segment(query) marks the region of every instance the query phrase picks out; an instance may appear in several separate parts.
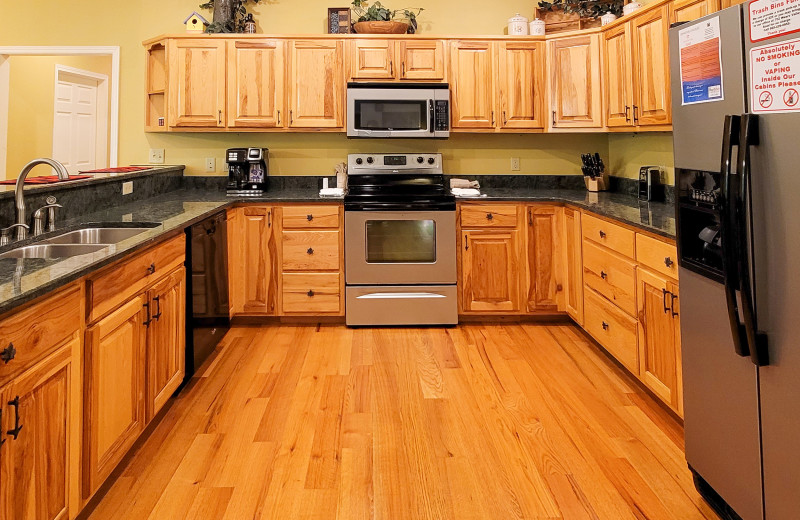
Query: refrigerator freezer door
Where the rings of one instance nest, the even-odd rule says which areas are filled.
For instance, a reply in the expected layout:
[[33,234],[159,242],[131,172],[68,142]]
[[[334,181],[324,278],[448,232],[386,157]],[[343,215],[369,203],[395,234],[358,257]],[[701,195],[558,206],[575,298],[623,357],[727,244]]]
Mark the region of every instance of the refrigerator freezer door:
[[[728,114],[741,114],[746,111],[745,95],[744,67],[742,58],[741,7],[735,6],[669,30],[669,39],[673,117],[673,131],[675,167],[680,168],[707,171],[719,171],[724,116]],[[714,17],[718,17],[721,37],[721,64],[723,95],[724,100],[686,105],[682,104],[682,84],[679,45],[679,31],[693,25],[705,23]]]
[[687,461],[744,520],[762,520],[762,495],[758,405],[758,370],[749,359],[736,355],[727,318],[724,288],[721,284],[682,268],[680,272],[681,306],[681,329],[684,393],[685,448]]

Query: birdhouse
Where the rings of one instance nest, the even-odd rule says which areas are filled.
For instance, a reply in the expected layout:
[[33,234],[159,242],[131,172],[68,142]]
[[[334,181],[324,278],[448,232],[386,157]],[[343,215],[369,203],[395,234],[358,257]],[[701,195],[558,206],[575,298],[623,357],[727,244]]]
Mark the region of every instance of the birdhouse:
[[201,33],[205,32],[205,30],[209,23],[203,16],[196,12],[192,12],[184,21],[186,28],[186,32],[191,33]]

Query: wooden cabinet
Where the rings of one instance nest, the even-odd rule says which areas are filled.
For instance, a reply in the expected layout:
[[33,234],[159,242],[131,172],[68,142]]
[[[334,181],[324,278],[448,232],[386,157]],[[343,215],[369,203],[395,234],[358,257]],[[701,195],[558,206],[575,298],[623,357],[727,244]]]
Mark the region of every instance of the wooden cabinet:
[[395,79],[395,42],[387,40],[358,40],[350,42],[350,55],[352,67],[351,78],[355,80],[370,80]]
[[632,110],[633,100],[633,89],[631,69],[632,63],[629,28],[629,24],[621,24],[603,33],[603,56],[605,121],[608,128],[633,126]]
[[399,80],[413,80],[437,82],[445,80],[445,42],[441,40],[401,40],[398,44],[398,60],[400,64]]
[[495,68],[493,52],[494,46],[490,41],[452,41],[450,51],[451,97],[452,104],[451,129],[494,129],[496,125],[496,99]]
[[274,208],[266,206],[247,206],[229,211],[229,270],[231,310],[232,315],[253,316],[277,314],[278,271],[277,262],[277,245],[274,230]]
[[89,498],[98,488],[125,455],[145,428],[145,364],[148,314],[146,308],[148,301],[145,294],[134,298],[87,330],[85,348],[84,433],[84,498]]
[[580,211],[567,206],[564,210],[564,227],[563,235],[564,245],[563,249],[564,259],[564,269],[565,305],[567,314],[579,325],[583,325],[583,276],[581,222],[582,216]]
[[185,284],[186,270],[181,267],[174,271],[148,291],[148,300],[150,307],[151,319],[148,332],[147,351],[147,368],[148,372],[147,383],[147,421],[151,420],[161,409],[182,383],[185,375],[185,314],[184,310],[186,303]]
[[167,83],[167,50],[163,41],[157,41],[146,47],[145,95],[145,130],[151,132],[163,132],[167,130],[166,119],[167,115],[166,110],[167,105],[166,101]]
[[550,80],[550,104],[551,115],[549,122],[549,130],[556,131],[563,129],[590,128],[599,128],[603,127],[601,85],[600,34],[592,34],[548,41],[548,76]]
[[562,248],[564,243],[563,226],[564,208],[548,204],[527,206],[528,227],[527,242],[527,267],[526,271],[527,285],[527,312],[556,312],[565,310],[563,260]]
[[499,127],[505,129],[544,129],[546,120],[544,104],[545,98],[545,42],[500,42],[497,46],[499,78],[500,114]]
[[361,39],[348,42],[350,66],[350,78],[354,80],[391,80],[441,82],[445,79],[445,49],[443,40],[406,40]]
[[723,9],[744,3],[745,3],[746,0],[721,0],[720,5],[720,9]]
[[640,268],[637,275],[638,281],[638,333],[639,355],[639,375],[642,382],[677,413],[682,415],[682,390],[680,333],[679,318],[679,293],[677,284],[662,275]]
[[74,425],[79,412],[72,397],[78,370],[80,347],[79,335],[75,334],[65,343],[56,347],[55,351],[0,390],[0,502],[0,518],[11,520],[65,520],[77,514],[77,504],[71,498],[71,459],[77,451],[73,446],[79,431]]
[[344,125],[344,110],[345,82],[343,40],[291,40],[289,44],[289,60],[290,69],[288,89],[289,95],[289,128],[325,128],[342,129]]
[[461,286],[463,311],[483,313],[501,312],[505,313],[520,311],[520,276],[522,263],[520,252],[520,238],[518,229],[491,229],[489,230],[462,230],[461,272],[462,280]]
[[227,126],[231,128],[279,128],[285,126],[286,121],[284,105],[285,97],[284,91],[285,75],[285,43],[281,40],[233,40],[227,42]]
[[633,83],[635,91],[635,102],[633,108],[633,121],[638,126],[662,126],[671,125],[670,69],[668,43],[669,15],[669,5],[665,5],[636,17],[630,22],[633,60]]
[[168,46],[169,70],[169,127],[210,128],[224,127],[226,119],[226,48],[225,41],[207,38],[195,39],[171,39]]
[[720,0],[677,0],[670,3],[670,22],[673,23],[692,21],[708,14],[718,11],[720,7]]

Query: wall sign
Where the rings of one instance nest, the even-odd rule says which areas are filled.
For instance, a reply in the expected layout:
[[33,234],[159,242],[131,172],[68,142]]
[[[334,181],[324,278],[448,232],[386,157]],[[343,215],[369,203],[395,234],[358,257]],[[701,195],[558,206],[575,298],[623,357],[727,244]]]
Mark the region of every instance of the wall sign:
[[679,30],[680,67],[682,96],[682,105],[720,101],[724,99],[721,60],[720,27],[718,16],[701,23]]
[[771,38],[800,31],[800,0],[754,0],[748,4],[750,25],[750,42],[758,42]]
[[796,39],[752,48],[750,52],[750,73],[751,113],[775,113],[800,112],[800,93],[800,39]]

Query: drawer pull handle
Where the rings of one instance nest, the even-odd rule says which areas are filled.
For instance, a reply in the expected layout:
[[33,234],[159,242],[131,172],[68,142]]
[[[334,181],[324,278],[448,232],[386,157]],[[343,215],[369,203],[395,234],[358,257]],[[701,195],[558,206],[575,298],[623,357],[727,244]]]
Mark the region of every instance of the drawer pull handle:
[[152,275],[153,274],[156,272],[156,267],[155,263],[151,263],[151,265],[147,268],[148,274]]
[[314,252],[313,248],[309,248],[307,251],[308,256],[309,255],[313,255],[314,253]]
[[150,309],[150,303],[146,301],[143,305],[147,312],[147,317],[143,324],[144,325],[149,328],[150,324],[152,320]]
[[309,290],[307,294],[309,297],[313,297],[315,294],[313,290]]
[[676,294],[670,293],[671,296],[670,309],[672,317],[674,318],[679,316],[679,313],[675,311],[675,301],[679,298]]
[[609,328],[609,324],[603,320],[602,325],[603,330],[607,331]]
[[493,220],[493,214],[491,213],[487,213],[486,217],[489,221]]
[[157,296],[152,299],[155,301],[156,305],[156,313],[153,317],[153,319],[158,320],[159,320],[162,315],[162,313],[160,307],[160,296]]
[[0,358],[6,365],[15,358],[17,352],[12,342],[0,353]]
[[314,218],[312,214],[308,214],[310,215],[307,215],[307,221],[311,222]]
[[607,235],[606,234],[604,231],[600,230],[599,233],[599,235],[601,239],[606,238]]
[[15,414],[15,427],[12,429],[5,432],[9,435],[13,436],[13,439],[16,440],[23,426],[20,424],[19,405],[19,396],[16,396],[14,400],[8,402],[8,405],[14,407]]
[[674,264],[674,262],[670,257],[666,257],[664,261],[665,264],[667,268],[671,268]]
[[603,280],[606,280],[608,276],[606,272],[602,271],[601,271],[600,275]]

